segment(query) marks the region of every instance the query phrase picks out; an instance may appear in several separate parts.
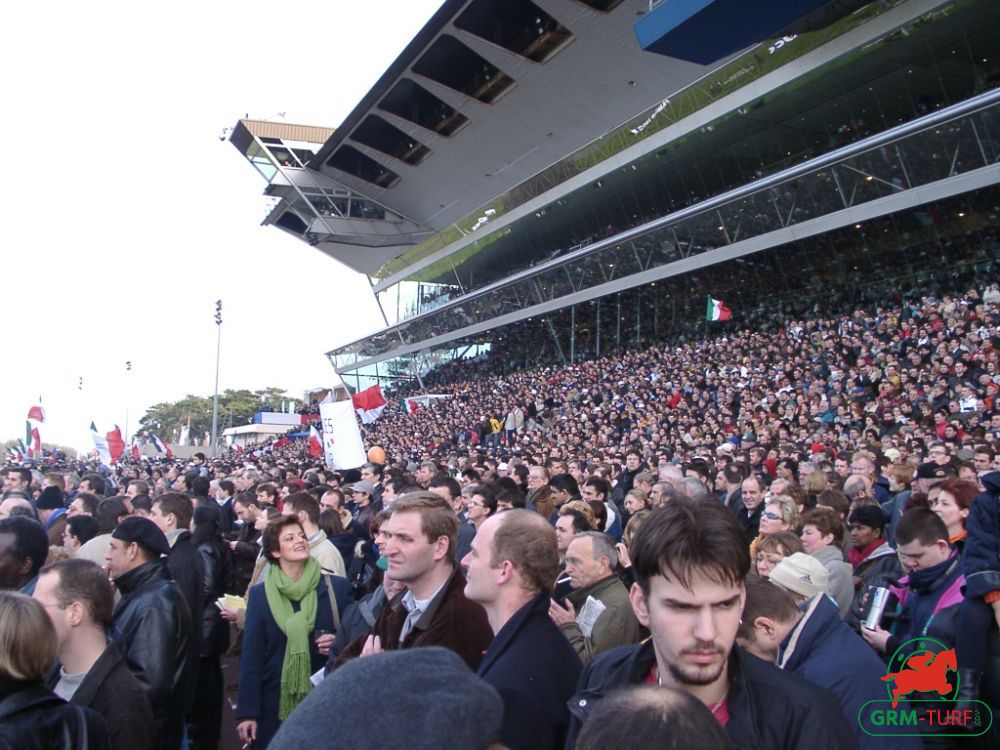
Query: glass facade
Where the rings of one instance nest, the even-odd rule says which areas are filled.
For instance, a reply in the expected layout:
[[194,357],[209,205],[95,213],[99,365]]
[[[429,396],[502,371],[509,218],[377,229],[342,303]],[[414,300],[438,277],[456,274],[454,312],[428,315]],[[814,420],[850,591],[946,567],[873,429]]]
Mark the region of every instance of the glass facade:
[[[345,382],[358,391],[378,383],[387,394],[395,391],[400,385],[425,374],[434,368],[455,360],[470,359],[488,354],[492,345],[487,342],[464,342],[454,346],[430,351],[425,351],[368,365],[341,375]],[[331,354],[329,358],[334,367],[338,366],[337,357]]]
[[290,201],[292,208],[308,222],[316,217],[334,217],[385,220],[388,214],[385,209],[372,201],[346,189],[324,188],[318,186],[313,188],[299,188],[297,196]]
[[246,157],[258,172],[259,172],[269,183],[278,172],[278,168],[265,148],[259,142],[254,141],[246,153]]
[[[718,99],[758,80],[764,76],[906,1],[902,0],[885,0],[870,5],[820,30],[797,36],[792,44],[785,38],[754,48],[701,81],[671,97],[669,113],[663,115],[665,107],[661,104],[594,142],[583,147],[530,180],[498,198],[492,205],[492,210],[501,215],[598,162],[620,152],[654,133],[677,118],[682,118]],[[375,275],[383,277],[393,274],[447,246],[473,228],[481,216],[477,211],[387,264]],[[587,2],[594,6],[616,6],[621,0]]]
[[[281,186],[282,196],[287,206],[303,224],[296,223],[292,226],[309,228],[316,218],[344,218],[399,221],[399,217],[373,201],[345,188],[321,183],[313,177],[313,186],[300,186],[290,179],[288,185]],[[246,152],[245,156],[270,184],[280,170],[293,171],[299,174],[313,174],[304,167],[315,154],[312,144],[287,143],[278,138],[266,137],[255,137]],[[289,230],[288,221],[277,225]]]
[[838,158],[838,151],[674,213],[651,225],[590,245],[336,351],[338,368],[846,209],[995,164],[1000,157],[1000,93],[989,93],[901,128],[906,132],[898,136],[891,130],[842,149],[850,155]]
[[[450,352],[486,345],[492,346],[491,372],[500,373],[529,369],[554,363],[570,363],[650,346],[667,338],[698,339],[708,331],[773,330],[799,315],[810,317],[845,314],[856,307],[940,293],[942,289],[970,284],[972,279],[1000,277],[1000,237],[996,234],[1000,213],[1000,188],[994,187],[902,211],[710,267],[615,293],[448,343]],[[707,297],[724,300],[733,311],[732,321],[708,324],[704,317]],[[434,390],[433,373],[426,381],[427,390]],[[383,369],[396,360],[378,363]],[[371,364],[358,372],[370,372]]]
[[[966,99],[1000,84],[995,39],[1000,38],[1000,6],[990,0],[963,0],[948,5],[786,84],[602,178],[495,232],[488,233],[489,223],[480,224],[479,235],[471,243],[456,232],[451,244],[469,243],[445,258],[410,275],[404,282],[380,292],[380,299],[391,323],[422,313],[516,273],[589,244],[807,160],[846,143],[850,143]],[[797,37],[775,51],[764,46],[680,95],[577,153],[494,202],[485,214],[489,220],[553,187],[658,130],[677,123],[723,95],[773,69],[776,58],[814,48],[817,40]]]

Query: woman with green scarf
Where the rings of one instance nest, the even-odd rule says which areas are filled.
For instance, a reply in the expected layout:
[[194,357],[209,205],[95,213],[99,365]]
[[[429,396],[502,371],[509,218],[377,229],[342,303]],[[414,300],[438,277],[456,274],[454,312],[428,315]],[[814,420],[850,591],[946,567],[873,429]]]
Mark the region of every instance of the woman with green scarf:
[[[311,689],[310,676],[324,666],[339,620],[339,615],[351,600],[351,586],[345,578],[326,573],[310,555],[308,540],[298,520],[292,515],[270,521],[261,536],[263,554],[271,564],[261,581],[249,589],[236,713],[240,738],[244,742],[254,741],[255,750],[265,749],[279,726]],[[315,636],[316,631],[325,631],[324,635]]]

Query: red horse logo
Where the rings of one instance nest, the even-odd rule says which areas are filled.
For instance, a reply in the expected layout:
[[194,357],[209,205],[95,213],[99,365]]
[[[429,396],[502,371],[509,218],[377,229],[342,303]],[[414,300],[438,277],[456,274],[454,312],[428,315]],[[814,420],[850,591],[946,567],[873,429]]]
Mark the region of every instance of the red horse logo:
[[931,650],[915,654],[908,658],[903,669],[897,672],[887,674],[880,679],[886,682],[894,681],[895,685],[892,692],[892,708],[896,708],[901,697],[913,692],[936,692],[944,697],[955,689],[947,680],[947,671],[957,671],[957,660],[954,648],[934,654]]

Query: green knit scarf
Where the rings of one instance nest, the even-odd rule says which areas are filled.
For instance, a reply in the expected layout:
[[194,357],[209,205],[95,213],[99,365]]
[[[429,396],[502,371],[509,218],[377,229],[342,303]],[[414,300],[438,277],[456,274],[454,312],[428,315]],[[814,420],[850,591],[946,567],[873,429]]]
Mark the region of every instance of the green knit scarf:
[[[284,573],[278,564],[271,564],[265,579],[265,592],[270,611],[277,625],[286,636],[286,645],[281,674],[280,687],[279,720],[284,720],[306,696],[311,688],[311,663],[309,634],[314,629],[317,611],[317,598],[316,589],[320,579],[321,567],[311,556],[306,563],[302,575],[298,581],[294,581]],[[292,607],[291,601],[300,601],[300,608],[296,613]]]

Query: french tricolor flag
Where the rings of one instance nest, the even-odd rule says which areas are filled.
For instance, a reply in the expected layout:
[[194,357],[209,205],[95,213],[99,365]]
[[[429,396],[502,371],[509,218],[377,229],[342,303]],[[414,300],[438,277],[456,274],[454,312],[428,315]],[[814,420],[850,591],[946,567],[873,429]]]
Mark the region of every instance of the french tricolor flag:
[[158,453],[165,454],[167,458],[173,458],[173,454],[169,444],[165,443],[154,435],[150,435],[149,439]]

